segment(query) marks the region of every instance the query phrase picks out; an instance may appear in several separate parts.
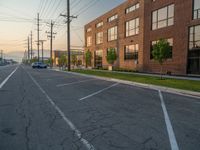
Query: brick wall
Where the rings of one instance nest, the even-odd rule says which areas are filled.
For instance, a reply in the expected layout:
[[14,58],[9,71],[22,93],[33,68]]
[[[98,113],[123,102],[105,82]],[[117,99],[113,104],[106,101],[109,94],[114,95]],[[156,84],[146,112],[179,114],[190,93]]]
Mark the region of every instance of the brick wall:
[[[99,49],[103,49],[103,67],[108,65],[106,60],[107,48],[114,47],[119,47],[119,56],[117,61],[115,65],[121,68],[136,70],[147,72],[160,72],[160,65],[153,60],[150,60],[150,49],[151,41],[157,40],[161,38],[173,38],[173,57],[167,61],[164,65],[164,72],[170,71],[173,74],[187,74],[187,61],[189,29],[190,26],[200,24],[200,20],[192,20],[192,0],[157,0],[153,3],[152,0],[128,0],[112,10],[89,23],[85,27],[85,37],[87,40],[87,36],[92,35],[92,46],[85,48],[91,50],[94,56],[94,51]],[[151,15],[153,11],[171,4],[175,4],[174,24],[175,25],[151,31]],[[135,64],[134,60],[124,60],[124,49],[125,45],[129,45],[131,44],[139,44],[139,55],[138,64]],[[125,38],[125,22],[133,19],[139,17],[140,21],[139,34],[134,36],[129,37]],[[107,29],[116,25],[118,26],[118,40],[108,42],[107,37]],[[101,32],[99,31],[103,31],[104,35],[103,44],[97,45],[96,46],[95,41],[96,33]],[[140,2],[140,7],[139,9],[128,14],[125,14],[125,9],[138,2]],[[119,17],[115,21],[108,23],[107,19],[117,13]],[[103,27],[96,29],[96,24],[103,21],[104,23]],[[90,26],[92,28],[92,32],[88,33],[86,31]],[[94,57],[93,58],[93,68],[94,66]]]

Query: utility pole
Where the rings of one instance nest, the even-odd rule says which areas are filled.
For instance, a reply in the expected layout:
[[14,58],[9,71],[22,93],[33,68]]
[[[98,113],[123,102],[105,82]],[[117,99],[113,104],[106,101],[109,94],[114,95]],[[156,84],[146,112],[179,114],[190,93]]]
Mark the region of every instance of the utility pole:
[[52,35],[57,34],[53,32],[53,28],[54,24],[52,20],[51,19],[50,28],[50,32],[45,32],[49,34],[47,37],[50,38],[50,67],[54,66],[53,65],[52,59],[53,47],[53,40],[54,36]]
[[28,48],[27,46],[28,54],[28,62],[30,59],[30,49],[29,36],[28,36],[27,40],[27,44]]
[[31,36],[30,34],[31,38],[30,41],[31,39],[31,49],[30,47],[31,51],[31,61],[33,59],[33,55],[32,42],[32,35],[33,37],[32,32],[31,30]]
[[45,41],[46,43],[46,40],[40,40],[40,42],[42,46],[42,61],[44,64],[44,50],[43,45]]
[[37,42],[38,56],[38,63],[40,60],[39,47],[40,43],[39,42],[40,39],[39,36],[40,28],[39,30],[40,26],[40,25],[39,12],[37,15]]
[[67,0],[67,32],[68,30],[67,35],[67,41],[68,55],[68,71],[71,71],[71,59],[70,54],[71,56],[70,47],[71,49],[70,45],[70,41],[71,43],[70,38],[70,0]]
[[1,59],[3,59],[3,50],[1,50]]
[[67,0],[67,15],[60,14],[62,15],[59,16],[62,16],[66,18],[67,19],[66,24],[67,22],[67,42],[68,56],[68,71],[71,71],[71,60],[70,62],[71,58],[70,56],[71,54],[70,50],[71,48],[70,43],[71,45],[70,32],[70,24],[73,18],[77,18],[77,16],[70,16],[70,0]]
[[3,63],[3,50],[0,50],[1,54],[1,58],[0,56],[1,60],[0,58],[0,63]]

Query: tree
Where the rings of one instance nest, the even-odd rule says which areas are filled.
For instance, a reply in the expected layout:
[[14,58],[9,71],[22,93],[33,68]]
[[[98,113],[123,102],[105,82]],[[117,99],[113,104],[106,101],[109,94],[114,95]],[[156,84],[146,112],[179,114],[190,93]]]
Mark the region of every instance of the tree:
[[38,58],[37,57],[34,57],[31,59],[31,63],[37,62],[38,60]]
[[74,54],[73,53],[71,60],[71,61],[74,66],[77,65],[77,56]]
[[109,50],[108,48],[107,54],[107,58],[106,56],[107,62],[111,65],[111,69],[108,70],[112,70],[112,67],[117,58],[116,50],[114,48],[110,48]]
[[109,48],[111,49],[108,49],[107,55],[106,59],[107,57],[107,62],[112,65],[113,65],[117,58],[116,50],[113,48]]
[[161,78],[162,80],[163,64],[168,58],[170,58],[171,54],[170,55],[171,49],[169,42],[165,39],[160,39],[157,43],[153,45],[153,52],[152,50],[153,59],[159,63],[160,65],[160,72]]
[[58,60],[59,67],[65,67],[67,65],[68,61],[66,55],[61,55],[59,59]]
[[91,66],[92,62],[91,63],[92,59],[92,54],[88,49],[87,52],[86,51],[85,55],[86,68],[89,66]]

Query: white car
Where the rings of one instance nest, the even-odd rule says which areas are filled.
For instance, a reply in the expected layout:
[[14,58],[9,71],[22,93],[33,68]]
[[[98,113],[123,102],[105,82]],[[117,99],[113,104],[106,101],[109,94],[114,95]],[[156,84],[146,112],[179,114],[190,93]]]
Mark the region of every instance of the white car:
[[32,68],[47,68],[47,65],[41,62],[36,62],[32,63]]

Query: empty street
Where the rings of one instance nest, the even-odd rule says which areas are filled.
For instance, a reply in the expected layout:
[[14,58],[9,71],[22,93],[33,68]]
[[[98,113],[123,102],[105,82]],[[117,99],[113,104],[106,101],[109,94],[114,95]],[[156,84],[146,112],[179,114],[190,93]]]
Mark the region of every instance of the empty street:
[[0,89],[0,150],[119,150],[198,150],[200,146],[200,99],[196,98],[186,97],[138,87],[77,75],[69,73],[40,69],[33,69],[29,66],[21,65],[13,65],[15,66],[0,67],[0,84],[4,83]]

